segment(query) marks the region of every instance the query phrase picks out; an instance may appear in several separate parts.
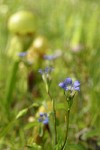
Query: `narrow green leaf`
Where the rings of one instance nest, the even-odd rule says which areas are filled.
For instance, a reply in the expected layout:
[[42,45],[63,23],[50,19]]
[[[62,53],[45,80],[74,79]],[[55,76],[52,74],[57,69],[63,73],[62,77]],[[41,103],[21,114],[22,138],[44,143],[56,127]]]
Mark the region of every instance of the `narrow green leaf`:
[[41,146],[36,144],[37,143],[33,143],[26,146],[31,149],[32,147],[32,150],[41,150]]
[[27,113],[28,109],[29,108],[24,108],[26,109],[21,110],[16,117],[16,119],[17,119],[23,116]]
[[42,137],[43,135],[43,126],[42,124],[39,128],[39,136]]
[[67,144],[66,148],[70,150],[86,150],[86,149],[83,145],[79,144]]

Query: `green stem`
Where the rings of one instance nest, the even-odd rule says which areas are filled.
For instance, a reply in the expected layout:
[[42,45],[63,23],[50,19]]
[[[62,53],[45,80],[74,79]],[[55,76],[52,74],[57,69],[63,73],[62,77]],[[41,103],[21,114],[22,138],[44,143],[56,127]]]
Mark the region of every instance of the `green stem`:
[[55,138],[55,146],[57,143],[57,134],[56,121],[56,114],[55,103],[49,91],[48,90],[48,94],[52,102],[53,107],[54,119],[54,126]]
[[12,102],[13,96],[13,92],[15,87],[16,81],[16,77],[18,69],[19,61],[18,61],[14,62],[14,64],[12,66],[10,74],[7,80],[6,90],[5,97],[5,112],[8,116],[9,118],[10,110],[10,106]]
[[61,148],[61,150],[64,150],[65,148],[66,143],[68,139],[68,135],[69,127],[69,122],[70,112],[70,108],[68,108],[68,110],[66,114],[66,121],[67,119],[66,128],[66,133],[64,142]]

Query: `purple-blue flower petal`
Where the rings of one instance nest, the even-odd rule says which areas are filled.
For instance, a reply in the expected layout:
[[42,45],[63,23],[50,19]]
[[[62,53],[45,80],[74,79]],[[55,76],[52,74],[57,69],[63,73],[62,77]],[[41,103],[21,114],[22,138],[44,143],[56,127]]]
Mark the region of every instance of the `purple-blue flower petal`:
[[52,72],[54,68],[52,67],[47,67],[43,70],[44,69],[40,69],[37,71],[41,74],[48,74]]
[[74,90],[80,91],[80,82],[79,81],[75,81],[73,85]]
[[55,59],[56,58],[52,55],[44,55],[44,59],[51,60]]
[[52,72],[54,68],[52,67],[46,67],[45,69],[45,73],[51,73]]
[[74,87],[74,90],[79,91],[80,91],[80,87]]
[[79,81],[75,81],[73,86],[75,87],[80,86],[80,82]]
[[45,72],[41,69],[40,69],[37,71],[41,74],[43,74]]
[[43,118],[44,113],[42,112],[39,114],[41,118],[42,116]]
[[18,53],[19,58],[20,57],[23,57],[27,55],[27,52],[22,52]]
[[48,124],[49,121],[48,116],[43,122],[43,124]]
[[73,83],[71,78],[67,78],[63,81],[65,82],[58,83],[60,84],[58,85],[66,91],[71,90],[69,91],[77,90],[75,91],[80,91],[80,82],[78,81],[76,81]]
[[60,87],[65,89],[66,87],[65,83],[63,82],[59,83],[59,85]]
[[39,114],[40,118],[39,116],[38,121],[43,123],[44,124],[48,124],[49,120],[48,115],[45,113],[42,112]]
[[66,78],[64,82],[65,82],[66,85],[71,85],[72,83],[72,79],[70,78]]

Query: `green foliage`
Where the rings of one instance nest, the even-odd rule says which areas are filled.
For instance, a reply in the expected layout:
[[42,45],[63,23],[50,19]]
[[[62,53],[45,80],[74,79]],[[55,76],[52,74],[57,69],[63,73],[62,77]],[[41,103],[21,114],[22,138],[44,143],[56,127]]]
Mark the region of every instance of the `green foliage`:
[[[64,137],[63,133],[65,132],[64,119],[63,113],[66,108],[66,104],[64,102],[64,97],[62,91],[59,90],[58,84],[62,79],[70,76],[74,79],[80,80],[81,84],[81,91],[78,98],[77,94],[73,104],[71,115],[70,124],[69,142],[74,144],[67,145],[66,149],[71,150],[86,150],[90,147],[87,142],[87,138],[92,138],[97,137],[96,144],[99,143],[98,141],[100,130],[100,112],[99,108],[100,104],[100,40],[100,18],[99,20],[100,12],[100,0],[70,0],[72,1],[66,0],[39,0],[37,3],[37,0],[20,0],[14,1],[6,0],[2,0],[0,3],[0,71],[0,137],[0,149],[10,149],[12,150],[25,149],[27,144],[30,137],[34,139],[35,137],[33,129],[36,127],[39,128],[39,123],[35,120],[37,119],[38,109],[42,105],[42,101],[48,102],[49,98],[45,93],[45,88],[41,82],[40,78],[38,75],[38,70],[40,66],[43,68],[50,63],[47,61],[40,61],[39,65],[30,67],[30,65],[26,65],[23,61],[17,62],[16,59],[16,51],[20,52],[24,47],[19,44],[10,44],[14,42],[13,36],[8,30],[7,24],[10,16],[14,13],[20,10],[27,10],[31,11],[36,16],[38,21],[37,26],[36,35],[44,35],[48,39],[49,43],[49,49],[46,54],[51,54],[57,49],[61,49],[63,53],[62,57],[61,57],[53,62],[54,68],[54,72],[52,76],[53,80],[50,87],[53,97],[55,97],[56,108],[58,116],[62,116],[60,122],[61,123],[57,123],[57,128],[60,126],[58,139],[60,144],[57,145],[58,150],[60,146],[61,142]],[[49,137],[48,132],[40,143],[41,147],[38,147],[39,145],[32,141],[33,145],[28,145],[27,148],[32,149],[37,149],[42,147],[49,150],[52,146],[49,138],[47,142],[45,137]],[[34,78],[35,82],[34,84],[33,91],[27,91],[28,87],[27,83],[30,70],[34,70]],[[80,132],[80,130],[87,127],[90,127],[90,132],[82,134],[85,141],[80,142],[78,136],[76,139],[76,134]],[[40,134],[42,137],[43,133],[43,129],[41,126]],[[53,129],[51,121],[50,125],[52,131],[55,129]],[[30,121],[30,117],[34,117],[32,121]],[[52,114],[49,118],[52,120]],[[48,107],[46,107],[46,111],[48,111]],[[50,109],[50,113],[52,112]],[[49,145],[51,146],[49,149]]]
[[16,119],[20,118],[21,117],[27,113],[28,109],[26,108],[22,110],[21,110],[16,117]]
[[87,149],[82,146],[83,145],[77,144],[69,144],[66,148],[66,149],[73,150],[85,150]]

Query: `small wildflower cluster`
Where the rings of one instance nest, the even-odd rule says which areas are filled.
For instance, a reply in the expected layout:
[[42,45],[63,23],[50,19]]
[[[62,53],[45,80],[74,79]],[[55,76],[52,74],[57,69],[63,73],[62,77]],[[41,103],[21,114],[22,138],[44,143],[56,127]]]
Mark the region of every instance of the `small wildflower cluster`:
[[44,125],[48,124],[49,120],[47,113],[42,113],[42,111],[39,115],[38,121],[43,123]]
[[54,54],[50,55],[44,55],[44,59],[47,60],[51,61],[56,59],[62,55],[62,51],[61,50],[57,50]]
[[48,89],[51,81],[51,77],[50,74],[53,70],[55,68],[50,67],[46,67],[43,71],[43,69],[39,69],[39,71],[38,71],[42,76],[42,78],[45,84],[47,93],[48,93]]
[[[77,90],[79,93],[80,89],[80,82],[77,80],[73,82],[71,78],[69,77],[67,77],[64,81],[59,83],[58,86],[62,88],[64,90],[64,94],[66,97],[66,98],[68,105],[68,109],[66,106],[67,110],[65,116],[66,120],[65,119],[66,126],[65,138],[63,144],[59,147],[61,147],[60,150],[64,150],[67,142],[68,137],[69,123],[70,112],[73,102],[74,97]],[[48,79],[49,79],[48,77],[53,70],[53,68],[52,67],[48,67],[46,68],[43,70],[44,69],[39,69],[39,73],[41,74],[43,79],[46,86],[46,90],[52,102],[53,109],[54,119],[54,134],[55,147],[58,143],[58,136],[56,124],[56,112],[55,101],[53,99],[49,90],[49,84]],[[49,121],[48,117],[46,113],[40,113],[40,115],[38,121],[43,123],[44,125],[49,123]],[[44,57],[50,60],[56,58],[53,56],[46,56]],[[66,121],[67,120],[67,123]]]
[[43,70],[44,69],[39,69],[39,71],[38,72],[43,75],[43,74],[47,74],[46,75],[51,73],[53,71],[53,67],[47,67]]
[[78,81],[76,81],[73,83],[71,78],[66,78],[64,81],[59,83],[59,86],[65,90],[65,91],[69,91],[68,90],[72,92],[73,91],[80,91],[80,82]]
[[21,52],[17,54],[19,55],[17,56],[21,57],[25,57],[28,53],[29,52]]

